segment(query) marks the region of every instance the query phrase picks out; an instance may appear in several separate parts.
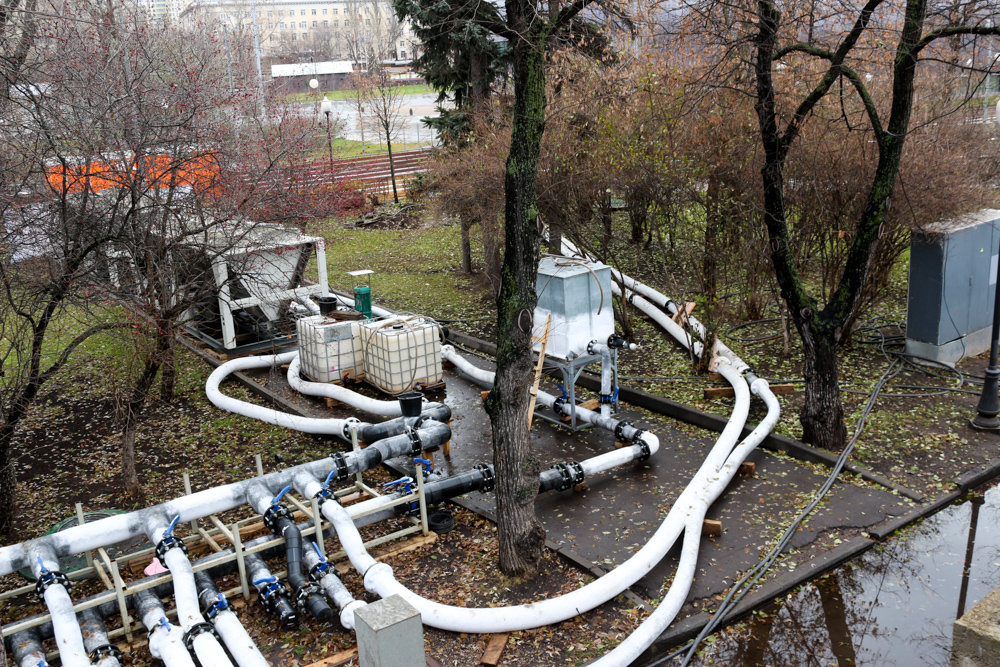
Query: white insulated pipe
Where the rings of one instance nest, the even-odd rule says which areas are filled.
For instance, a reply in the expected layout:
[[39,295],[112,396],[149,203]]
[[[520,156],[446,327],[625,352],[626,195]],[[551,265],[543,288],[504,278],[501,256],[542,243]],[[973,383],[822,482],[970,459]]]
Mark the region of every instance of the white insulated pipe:
[[[355,630],[354,612],[358,609],[367,605],[366,601],[356,600],[337,575],[333,567],[329,566],[319,580],[330,600],[334,602],[340,610],[340,620],[342,625],[349,630]],[[304,562],[310,570],[320,563],[320,557],[313,548],[306,548],[304,552]]]
[[296,298],[296,301],[304,306],[308,310],[311,315],[320,315],[321,311],[320,306],[307,296],[301,296]]
[[302,417],[242,401],[225,395],[220,391],[220,384],[228,375],[236,371],[277,366],[292,362],[298,355],[297,351],[279,354],[235,359],[222,364],[211,373],[206,383],[206,395],[211,402],[221,409],[279,426],[306,433],[335,435],[345,440],[350,440],[348,429],[351,422],[356,420],[334,419],[325,419]]
[[[324,503],[323,513],[331,521],[352,564],[364,577],[366,589],[383,597],[399,594],[422,613],[423,622],[434,627],[457,632],[493,633],[519,630],[557,623],[596,607],[619,594],[640,579],[665,556],[685,526],[696,491],[702,487],[710,487],[720,495],[726,485],[718,484],[719,470],[724,464],[745,423],[749,402],[749,391],[739,374],[727,362],[720,363],[720,373],[733,384],[736,392],[736,403],[733,416],[690,484],[677,500],[663,523],[647,544],[623,564],[603,577],[582,588],[562,596],[525,605],[477,609],[457,607],[437,603],[417,595],[395,580],[391,568],[383,563],[378,563],[365,551],[361,537],[345,509],[332,503]],[[311,489],[299,489],[307,494]]]
[[[191,564],[183,550],[177,546],[166,550],[162,557],[164,566],[171,571],[178,621],[184,632],[188,633],[194,626],[207,622],[201,613],[196,582]],[[192,646],[201,664],[216,667],[232,667],[232,663],[213,634],[203,631],[194,638]],[[147,538],[156,545],[172,531],[172,527],[163,515],[153,515],[147,518],[145,527]]]
[[212,622],[232,656],[240,667],[270,667],[270,663],[264,657],[234,612],[227,608],[218,612]]
[[780,417],[780,405],[765,380],[757,378],[751,386],[751,390],[766,402],[768,411],[764,419],[730,455],[710,483],[690,497],[690,514],[686,523],[680,561],[669,590],[652,614],[617,647],[601,658],[592,663],[590,667],[627,667],[635,662],[639,657],[665,630],[674,620],[686,600],[694,578],[703,521],[709,507],[725,489],[734,477],[740,465],[753,450],[771,431]]
[[[56,582],[48,586],[43,593],[44,602],[50,614],[56,644],[62,664],[66,667],[88,667],[92,664],[86,651],[81,629],[74,610],[72,599],[64,586]],[[36,580],[52,572],[59,572],[60,566],[55,551],[43,543],[30,550],[31,558],[30,566]]]
[[195,663],[184,645],[183,638],[183,630],[167,621],[164,610],[159,603],[150,601],[145,607],[141,617],[142,624],[149,630],[149,648],[152,656],[162,661],[166,667],[195,667]]
[[330,398],[347,404],[368,413],[383,416],[398,416],[402,414],[399,400],[378,400],[353,391],[343,386],[327,383],[310,382],[301,378],[300,371],[300,359],[297,353],[290,361],[287,376],[287,381],[292,388],[303,394]]
[[[600,354],[601,358],[601,388],[600,393],[602,397],[611,396],[612,390],[612,353],[611,349],[608,345],[593,340],[587,348],[593,354]],[[611,418],[611,404],[602,401],[600,407],[602,417]]]

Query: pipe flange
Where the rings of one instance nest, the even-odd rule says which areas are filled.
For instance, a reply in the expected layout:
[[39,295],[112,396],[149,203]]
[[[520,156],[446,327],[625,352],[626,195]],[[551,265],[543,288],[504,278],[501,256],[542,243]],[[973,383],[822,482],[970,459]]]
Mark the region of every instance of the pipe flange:
[[40,600],[43,600],[45,591],[52,585],[62,585],[69,594],[72,590],[72,584],[66,575],[59,571],[49,571],[44,574],[41,574],[36,581],[35,588],[36,594]]
[[629,439],[625,434],[626,429],[634,428],[630,422],[626,421],[621,421],[614,427],[614,433],[617,439],[621,442],[627,442]]
[[557,471],[560,476],[560,481],[555,490],[560,491],[566,491],[574,486],[583,482],[585,477],[583,469],[580,463],[576,462],[571,462],[567,463],[558,463],[552,466],[552,469]]
[[340,452],[337,452],[331,455],[331,458],[335,467],[336,473],[333,478],[334,480],[339,481],[345,479],[350,476],[348,469],[348,464],[344,455]]
[[191,626],[184,635],[183,642],[186,649],[193,655],[194,653],[193,643],[198,636],[206,633],[210,633],[218,640],[220,640],[219,634],[211,623],[205,622],[200,622]]
[[162,538],[157,544],[155,551],[157,558],[165,568],[170,569],[165,560],[165,554],[170,550],[174,548],[179,548],[187,557],[188,553],[188,549],[181,537],[171,536]]
[[607,341],[607,346],[611,349],[620,349],[625,348],[628,344],[627,340],[623,337],[616,333],[611,335],[610,335]]
[[91,661],[96,664],[106,658],[114,658],[121,664],[123,664],[124,653],[114,645],[111,644],[107,644],[96,648],[89,654]]
[[407,426],[406,433],[409,438],[411,445],[411,454],[414,455],[418,454],[424,451],[423,444],[415,427]]
[[320,561],[311,567],[308,574],[310,579],[318,584],[327,573],[327,572],[332,566],[329,561]]
[[599,344],[599,341],[595,339],[589,342],[586,349],[587,349],[588,354],[592,354],[590,355],[596,354],[593,349],[596,344]]
[[273,615],[279,615],[280,611],[279,606],[281,599],[288,599],[288,594],[283,585],[275,581],[267,584],[262,588],[258,588],[259,599],[265,610]]
[[608,405],[614,404],[614,394],[599,394],[599,404],[610,404]]
[[636,459],[639,461],[647,461],[651,456],[651,450],[649,445],[643,437],[648,432],[644,431],[639,431],[633,439],[633,444],[640,448],[640,456]]
[[558,397],[554,400],[552,410],[557,414],[563,414],[563,406],[566,402],[567,399],[563,397]]
[[275,535],[279,535],[281,531],[277,526],[278,522],[283,518],[293,522],[293,515],[284,505],[273,505],[263,514],[263,521],[266,527]]
[[495,488],[495,474],[491,465],[487,464],[476,464],[473,469],[480,472],[484,480],[483,486],[480,490],[481,492],[486,493],[493,491]]
[[227,610],[234,614],[237,614],[237,610],[231,605],[228,602],[225,598],[222,598],[211,605],[211,607],[204,614],[207,620],[214,623],[214,620],[222,611]]
[[306,603],[309,597],[315,595],[322,597],[324,596],[324,589],[315,583],[309,583],[299,588],[295,595],[295,601],[298,606],[303,609],[306,609]]
[[351,431],[352,427],[355,428],[359,427],[363,423],[355,417],[351,417],[346,419],[343,428],[342,433],[345,440],[349,442],[352,440]]

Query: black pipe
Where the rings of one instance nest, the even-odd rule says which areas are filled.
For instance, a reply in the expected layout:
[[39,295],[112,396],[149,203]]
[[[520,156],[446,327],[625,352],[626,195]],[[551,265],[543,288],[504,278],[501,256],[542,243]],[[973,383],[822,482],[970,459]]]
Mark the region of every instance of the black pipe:
[[347,466],[346,473],[352,474],[373,469],[386,460],[403,455],[417,455],[422,451],[434,451],[451,439],[451,431],[448,425],[429,418],[407,433],[381,438],[366,448],[351,455],[352,465]]
[[446,423],[451,419],[452,413],[449,407],[440,403],[430,403],[422,406],[421,414],[416,417],[399,417],[376,424],[361,424],[358,428],[358,437],[360,441],[367,443],[373,443],[383,439],[405,433],[408,427],[412,427],[418,420],[425,419]]
[[270,509],[265,515],[265,523],[271,515],[270,526],[275,535],[281,535],[285,540],[285,546],[287,566],[287,580],[293,591],[296,601],[321,623],[329,624],[337,617],[327,602],[324,590],[309,580],[305,573],[302,558],[302,538],[300,530],[291,519],[291,515],[286,508],[279,505],[281,511],[273,513]]
[[[285,586],[273,576],[262,558],[257,554],[247,554],[244,560],[247,570],[247,575],[252,581],[259,594],[260,602],[268,612],[278,617],[279,621],[284,629],[292,629],[297,625],[298,615],[289,597]],[[270,581],[261,581],[265,579]]]
[[36,628],[30,628],[5,638],[5,640],[8,645],[8,650],[17,665],[21,665],[23,661],[31,659],[35,665],[48,663],[38,663],[39,659],[43,661],[46,653],[42,644],[42,638]]

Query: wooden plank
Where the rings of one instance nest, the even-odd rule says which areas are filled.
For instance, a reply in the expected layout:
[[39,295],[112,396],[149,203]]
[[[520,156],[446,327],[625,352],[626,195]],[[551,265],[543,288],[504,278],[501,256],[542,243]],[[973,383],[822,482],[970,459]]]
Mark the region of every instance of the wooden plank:
[[[381,561],[395,556],[404,553],[412,551],[424,546],[434,543],[439,536],[435,533],[429,533],[427,536],[421,535],[406,540],[389,548],[375,551],[372,555],[376,561]],[[347,561],[340,561],[333,566],[342,575],[346,573],[352,569],[352,565]]]
[[352,664],[357,664],[358,660],[358,649],[356,648],[343,652],[337,654],[310,664],[305,667],[341,667]]
[[[599,399],[595,398],[583,402],[577,405],[577,407],[593,411],[599,410],[600,406]],[[571,415],[565,415],[560,417],[560,420],[565,423],[569,423],[573,420]]]
[[484,390],[482,391],[481,392],[481,398],[484,402],[486,400],[490,392],[489,390]]
[[533,384],[530,393],[530,397],[528,413],[528,429],[530,430],[532,424],[542,368],[543,368],[551,318],[551,314],[547,314],[546,320],[537,363],[535,373]]
[[703,536],[717,537],[722,535],[722,521],[705,519],[703,522],[702,533]]
[[744,461],[740,465],[738,470],[738,474],[745,476],[755,476],[755,462]]
[[[732,387],[716,387],[714,388],[708,388],[704,390],[704,398],[709,399],[725,397],[732,397],[736,394]],[[794,385],[790,384],[778,384],[769,386],[774,395],[786,395],[794,393]]]
[[671,318],[673,321],[682,326],[684,325],[688,317],[695,308],[697,304],[694,302],[686,302],[683,307],[678,309]]
[[500,658],[509,638],[509,633],[493,634],[481,659],[482,664],[491,666],[496,666],[499,662]]

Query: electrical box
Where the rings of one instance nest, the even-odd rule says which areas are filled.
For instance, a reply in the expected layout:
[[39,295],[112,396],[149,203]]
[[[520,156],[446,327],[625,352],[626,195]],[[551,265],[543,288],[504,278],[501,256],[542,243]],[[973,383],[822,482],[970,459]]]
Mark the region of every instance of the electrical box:
[[952,365],[965,357],[978,355],[989,348],[998,267],[998,243],[1000,239],[1000,210],[986,209],[976,213],[936,223],[925,229],[914,233],[911,241],[906,334],[906,353]]
[[[587,354],[587,345],[595,339],[605,343],[614,332],[614,318],[612,302],[611,271],[607,265],[560,257],[545,257],[540,261],[536,285],[537,303],[533,319],[533,336],[540,340],[544,334],[546,319],[551,314],[546,355],[567,360]],[[540,351],[541,342],[534,342],[533,350]]]

